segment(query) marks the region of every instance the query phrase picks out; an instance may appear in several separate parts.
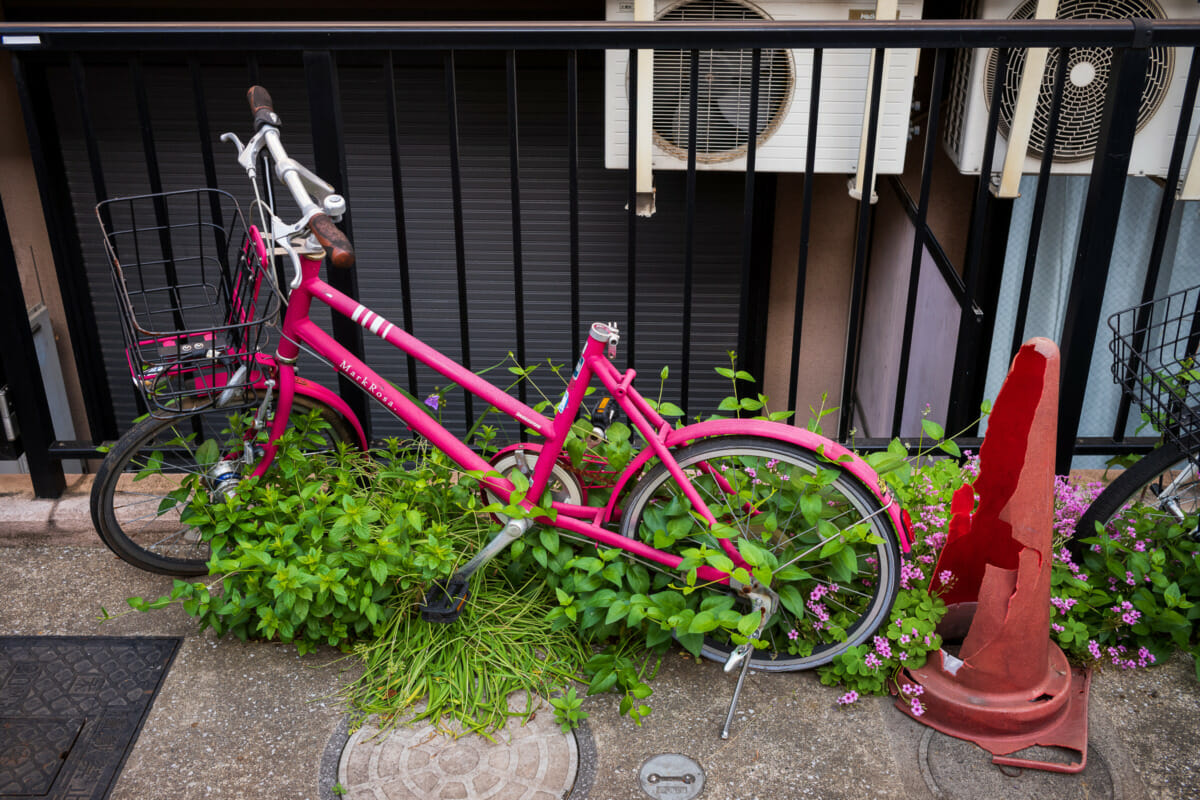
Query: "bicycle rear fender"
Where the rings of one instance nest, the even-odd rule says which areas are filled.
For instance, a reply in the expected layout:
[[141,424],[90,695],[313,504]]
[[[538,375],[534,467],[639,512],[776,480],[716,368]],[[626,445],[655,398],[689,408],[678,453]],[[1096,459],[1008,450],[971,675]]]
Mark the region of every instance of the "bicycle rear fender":
[[[907,515],[890,493],[874,469],[856,454],[839,444],[803,428],[765,420],[720,419],[704,421],[668,432],[663,443],[668,447],[677,447],[716,437],[740,435],[754,435],[778,440],[795,445],[814,453],[823,454],[832,468],[840,469],[857,479],[874,493],[891,521],[903,551],[907,552],[911,549],[912,539]],[[611,519],[617,502],[626,484],[654,454],[648,446],[629,464],[616,483],[604,513],[604,519]]]

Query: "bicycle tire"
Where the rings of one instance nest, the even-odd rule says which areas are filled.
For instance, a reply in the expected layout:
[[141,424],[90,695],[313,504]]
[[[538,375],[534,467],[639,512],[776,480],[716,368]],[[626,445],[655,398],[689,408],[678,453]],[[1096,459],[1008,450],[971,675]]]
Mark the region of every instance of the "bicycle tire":
[[[1167,443],[1147,454],[1121,473],[1100,493],[1079,518],[1069,547],[1077,562],[1083,550],[1082,539],[1094,536],[1097,521],[1105,528],[1120,515],[1121,511],[1131,504],[1158,505],[1158,490],[1170,483],[1173,476],[1185,467],[1189,460],[1188,454],[1175,444]],[[1200,476],[1182,486],[1176,498],[1186,513],[1200,512]],[[1160,506],[1162,514],[1170,515],[1170,512]]]
[[[781,563],[802,554],[801,569],[776,571],[771,588],[789,598],[782,602],[764,635],[769,647],[752,655],[753,667],[766,671],[791,671],[815,668],[868,639],[888,617],[898,591],[900,551],[894,530],[875,493],[861,481],[801,447],[761,436],[731,436],[702,441],[682,448],[673,454],[719,520],[736,526],[746,540],[770,546]],[[622,534],[651,543],[663,521],[646,516],[657,508],[667,515],[676,501],[691,510],[665,466],[659,463],[635,486],[622,518]],[[699,655],[712,660],[725,661],[734,646],[726,635],[706,634]],[[698,607],[722,608],[731,598],[745,610],[745,601],[733,596],[728,587],[713,585]],[[737,493],[738,509],[732,509],[728,491],[721,491],[701,463],[720,472]],[[823,502],[811,523],[801,512],[801,498],[813,491]],[[698,541],[717,548],[716,539],[706,530],[679,542],[684,548]],[[839,549],[852,553],[853,569],[847,567],[846,558],[823,548],[836,537],[842,543]],[[788,512],[788,518],[780,524],[781,512]]]
[[[105,457],[94,479],[90,500],[91,515],[98,534],[111,551],[131,565],[154,573],[182,577],[207,574],[208,547],[196,529],[181,522],[180,513],[195,495],[184,498],[170,496],[181,487],[177,474],[201,474],[209,492],[219,491],[214,485],[213,467],[197,466],[195,442],[226,431],[235,415],[253,415],[255,408],[232,411],[210,407],[168,418],[145,418],[121,437]],[[330,426],[322,432],[330,449],[342,441],[358,446],[358,440],[345,420],[334,408],[299,394],[294,399],[291,419],[315,409]],[[219,445],[222,452],[229,448]]]

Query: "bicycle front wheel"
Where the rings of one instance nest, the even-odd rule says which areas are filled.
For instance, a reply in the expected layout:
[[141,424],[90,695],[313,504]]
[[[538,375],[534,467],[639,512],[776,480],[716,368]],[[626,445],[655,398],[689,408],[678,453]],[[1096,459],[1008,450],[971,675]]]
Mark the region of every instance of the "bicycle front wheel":
[[1183,521],[1178,514],[1190,515],[1200,512],[1200,475],[1185,452],[1173,444],[1164,444],[1139,460],[1119,475],[1101,492],[1080,517],[1070,544],[1073,553],[1077,558],[1083,550],[1081,540],[1095,535],[1095,525],[1098,521],[1105,529],[1120,519],[1123,511],[1134,505],[1150,506],[1154,515],[1161,516],[1167,524]]
[[[111,449],[95,476],[90,499],[93,522],[102,540],[116,555],[136,567],[156,573],[183,577],[206,574],[210,548],[198,529],[182,521],[182,514],[200,493],[206,501],[223,501],[234,492],[237,482],[254,469],[245,459],[245,436],[257,408],[231,410],[210,408],[169,418],[146,418],[129,430]],[[308,397],[295,396],[290,422],[315,409],[321,422],[311,430],[310,446],[314,452],[333,449],[341,442],[354,444],[358,441],[344,418],[335,410]]]
[[[714,439],[687,446],[673,454],[717,520],[735,529],[734,545],[745,542],[769,553],[775,564],[771,585],[781,603],[763,636],[768,645],[752,656],[753,667],[767,671],[805,670],[825,664],[844,651],[867,640],[887,618],[899,587],[899,547],[892,525],[876,495],[859,480],[801,447],[764,437],[742,436]],[[719,541],[693,517],[691,506],[664,465],[659,464],[636,485],[622,518],[622,534],[655,545],[689,531],[673,544],[677,551],[701,545],[719,550]],[[693,604],[697,615],[706,610],[719,617],[731,610],[746,613],[749,606],[726,586],[710,585]],[[725,661],[735,646],[720,627],[706,635],[699,653],[708,659]]]

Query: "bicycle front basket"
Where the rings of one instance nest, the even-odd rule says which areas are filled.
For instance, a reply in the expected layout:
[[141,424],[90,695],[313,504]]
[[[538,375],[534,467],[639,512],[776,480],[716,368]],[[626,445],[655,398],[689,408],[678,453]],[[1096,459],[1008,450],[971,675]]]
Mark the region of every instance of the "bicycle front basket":
[[1114,314],[1108,320],[1114,335],[1110,347],[1113,357],[1113,378],[1164,438],[1189,452],[1200,451],[1200,314],[1200,287],[1192,287]]
[[265,346],[264,328],[276,320],[280,304],[263,241],[255,228],[247,228],[233,196],[211,188],[109,199],[96,207],[112,269],[130,373],[151,414],[160,417],[220,404],[234,407],[247,404],[253,394],[247,390],[257,376],[259,347]]

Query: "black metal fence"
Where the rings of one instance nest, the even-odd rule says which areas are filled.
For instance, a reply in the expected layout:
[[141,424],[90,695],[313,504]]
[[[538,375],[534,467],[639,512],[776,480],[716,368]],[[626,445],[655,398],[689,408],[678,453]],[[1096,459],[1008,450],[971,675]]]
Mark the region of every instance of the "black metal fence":
[[[1053,48],[1058,57],[1050,105],[1050,142],[1037,179],[1011,326],[1014,350],[1024,334],[1051,183],[1053,139],[1072,52],[1112,47],[1111,71],[1068,280],[1060,340],[1063,357],[1057,465],[1065,470],[1075,455],[1125,453],[1148,445],[1130,438],[1129,405],[1122,401],[1106,436],[1079,436],[1088,385],[1108,381],[1107,365],[1094,357],[1101,320],[1151,51],[1171,46],[1184,87],[1170,163],[1162,188],[1141,295],[1146,300],[1160,290],[1159,264],[1179,222],[1176,195],[1187,157],[1199,69],[1192,55],[1200,39],[1200,23],[1133,20],[1108,22],[656,23],[229,25],[2,25],[0,35],[11,56],[87,414],[87,441],[55,441],[36,380],[21,384],[21,436],[39,494],[54,495],[63,485],[59,458],[88,456],[122,430],[134,402],[106,332],[112,322],[95,280],[96,236],[83,228],[90,206],[110,195],[175,188],[183,178],[225,188],[242,179],[214,143],[218,132],[249,128],[240,95],[225,97],[227,84],[265,83],[284,112],[289,148],[351,197],[346,233],[392,254],[390,272],[334,270],[329,279],[349,294],[395,291],[397,322],[423,336],[436,327],[454,355],[477,370],[511,347],[518,362],[546,355],[569,365],[588,321],[623,315],[625,358],[643,368],[676,363],[666,391],[694,415],[720,391],[705,378],[731,348],[742,366],[760,375],[765,365],[772,232],[784,224],[798,228],[800,239],[787,387],[792,405],[804,377],[801,359],[805,285],[814,205],[814,147],[808,148],[801,208],[795,220],[776,218],[776,175],[755,171],[757,137],[748,137],[744,173],[704,173],[696,166],[694,129],[686,169],[659,181],[679,202],[650,228],[636,216],[635,149],[630,147],[628,171],[603,170],[598,154],[603,127],[597,64],[604,49],[629,52],[629,84],[637,84],[636,49],[681,50],[689,55],[689,125],[695,127],[701,51],[751,49],[787,48],[812,50],[810,142],[821,114],[822,65],[829,53],[855,48],[873,51],[873,87],[882,85],[885,48],[919,48],[924,52],[920,165],[878,183],[909,219],[913,233],[895,379],[886,394],[891,427],[855,444],[870,447],[904,430],[924,262],[931,261],[957,322],[946,405],[948,430],[970,429],[985,391],[988,355],[994,351],[1013,201],[995,198],[986,177],[975,181],[961,262],[948,255],[930,218],[952,59],[971,48],[996,48],[993,97],[1005,90],[1006,60],[1030,47]],[[860,200],[855,207],[848,322],[842,352],[840,438],[851,437],[863,372],[863,337],[876,233],[876,206]],[[36,363],[26,331],[5,331],[5,373],[28,374]],[[21,298],[10,237],[0,215],[0,295]],[[408,145],[412,115],[432,114],[441,137],[436,157]],[[881,91],[864,98],[869,121],[863,183],[871,187]],[[333,335],[353,351],[376,357],[356,324],[335,318]],[[395,362],[397,382],[415,392],[431,386],[410,358]],[[481,253],[508,294],[481,292],[475,257]],[[993,163],[1000,103],[991,103],[981,163]],[[365,398],[343,378],[340,391],[365,420],[371,421]],[[749,120],[758,120],[759,70],[751,71]],[[373,113],[371,131],[347,117],[346,103]],[[387,206],[356,203],[356,193],[370,183]],[[431,232],[446,244],[437,255],[424,252],[421,237]],[[615,212],[595,205],[599,194],[625,201]],[[120,84],[128,105],[114,104],[107,91]],[[641,110],[631,94],[628,139]],[[191,167],[179,167],[179,148],[197,154]],[[530,105],[529,87],[554,101]],[[480,412],[465,400],[464,424]],[[438,162],[438,175],[422,175],[428,160]],[[367,149],[384,154],[379,161],[362,160]],[[474,208],[484,196],[504,201]],[[439,269],[422,273],[423,256]],[[18,329],[23,313],[5,314]]]

